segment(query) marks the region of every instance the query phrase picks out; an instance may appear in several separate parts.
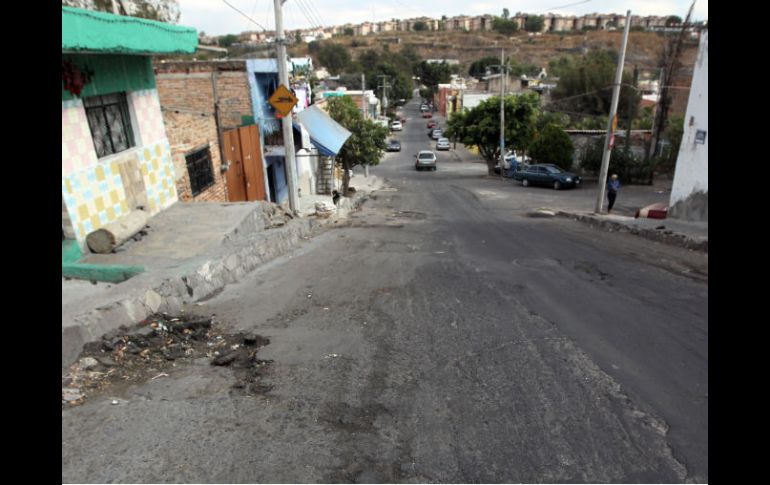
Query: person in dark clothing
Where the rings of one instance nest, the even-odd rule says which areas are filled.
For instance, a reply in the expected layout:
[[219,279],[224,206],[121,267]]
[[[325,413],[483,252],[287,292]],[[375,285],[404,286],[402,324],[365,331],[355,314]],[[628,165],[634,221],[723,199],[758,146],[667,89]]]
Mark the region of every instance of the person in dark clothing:
[[616,174],[613,174],[607,184],[607,195],[609,202],[607,213],[610,213],[614,205],[616,198],[618,192],[620,188],[620,183]]

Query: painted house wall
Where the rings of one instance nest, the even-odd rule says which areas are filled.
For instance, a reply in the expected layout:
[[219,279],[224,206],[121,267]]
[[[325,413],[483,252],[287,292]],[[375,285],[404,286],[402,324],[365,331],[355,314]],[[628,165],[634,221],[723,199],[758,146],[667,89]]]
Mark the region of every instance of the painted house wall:
[[246,68],[250,89],[254,119],[260,130],[260,140],[265,162],[265,186],[269,194],[270,190],[266,171],[270,165],[274,165],[277,196],[276,202],[281,203],[288,199],[288,188],[286,180],[284,160],[285,160],[281,122],[276,117],[276,110],[267,102],[279,84],[277,60],[271,59],[247,59]]
[[[163,124],[157,92],[154,88],[129,91],[126,96],[134,134],[135,147],[98,160],[82,99],[62,95],[62,224],[66,234],[77,240],[81,247],[85,250],[85,238],[91,232],[119,219],[141,205],[151,216],[168,207],[178,199],[174,183],[174,170],[171,161],[170,149]],[[140,74],[128,72],[127,77],[145,76],[147,64],[130,61],[124,65],[138,65],[142,69]],[[112,83],[109,88],[98,90],[92,94],[109,94],[116,84]],[[106,73],[94,68],[96,78],[106,79]]]
[[[670,200],[669,217],[700,221],[708,221],[708,46],[708,34],[705,30],[701,36],[700,48],[695,66],[685,120],[684,132],[677,161]],[[699,129],[706,132],[705,144],[696,143],[696,134]]]

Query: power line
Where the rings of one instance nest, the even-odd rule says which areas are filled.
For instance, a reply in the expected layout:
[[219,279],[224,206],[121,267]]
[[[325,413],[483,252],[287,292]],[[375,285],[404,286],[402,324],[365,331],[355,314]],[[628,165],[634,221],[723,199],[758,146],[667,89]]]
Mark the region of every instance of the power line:
[[315,28],[314,23],[310,18],[308,14],[308,13],[303,5],[300,1],[301,0],[297,0],[297,6],[306,20],[309,22],[311,28]]
[[320,26],[315,18],[314,18],[307,5],[303,0],[297,0],[296,2],[303,15],[309,22],[311,28],[316,28]]
[[326,25],[325,19],[323,17],[320,12],[315,5],[315,4],[313,0],[305,0],[314,15],[314,17],[318,19],[319,23],[319,27],[323,28],[324,25]]
[[565,5],[556,7],[552,7],[545,10],[540,11],[540,13],[544,12],[548,12],[554,10],[556,10],[569,7],[583,4],[588,3],[593,0],[583,0],[583,1]]
[[222,0],[223,2],[236,11],[245,17],[258,26],[264,31],[266,32],[267,30],[263,25],[259,23],[231,4],[226,0]]

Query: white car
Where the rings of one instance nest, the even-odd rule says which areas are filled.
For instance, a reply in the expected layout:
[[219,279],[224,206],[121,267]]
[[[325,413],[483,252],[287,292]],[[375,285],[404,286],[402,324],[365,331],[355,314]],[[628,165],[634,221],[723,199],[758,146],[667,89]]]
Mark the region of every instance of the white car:
[[392,121],[391,127],[392,131],[402,131],[403,128],[401,122],[399,121],[394,121],[393,123]]
[[436,162],[437,158],[435,154],[431,151],[427,150],[424,150],[415,155],[416,160],[415,165],[416,170],[420,171],[425,168],[435,171],[436,169]]
[[448,138],[442,138],[444,137],[440,138],[439,138],[436,144],[436,150],[449,150],[451,147],[450,142]]

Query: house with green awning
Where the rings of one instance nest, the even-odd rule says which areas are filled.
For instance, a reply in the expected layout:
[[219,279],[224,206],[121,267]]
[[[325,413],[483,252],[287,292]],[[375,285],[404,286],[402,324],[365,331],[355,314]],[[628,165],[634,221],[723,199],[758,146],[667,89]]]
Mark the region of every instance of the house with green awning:
[[73,239],[85,250],[86,235],[110,223],[119,221],[133,211],[141,210],[152,216],[177,201],[174,168],[159,102],[151,60],[152,55],[194,53],[197,47],[198,39],[196,29],[137,18],[62,6],[62,238]]

